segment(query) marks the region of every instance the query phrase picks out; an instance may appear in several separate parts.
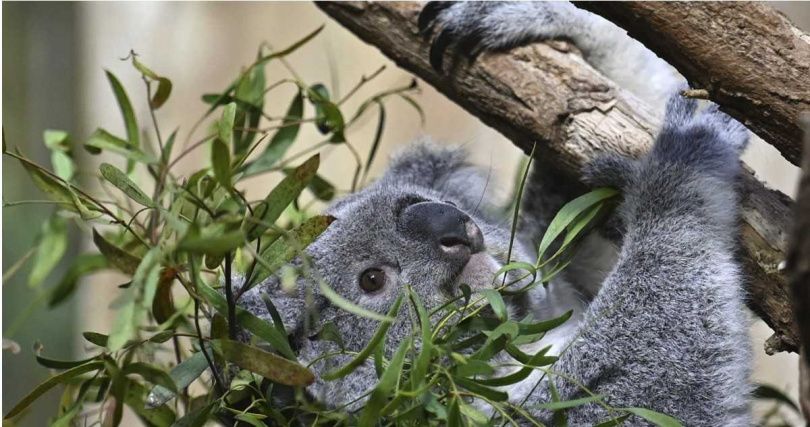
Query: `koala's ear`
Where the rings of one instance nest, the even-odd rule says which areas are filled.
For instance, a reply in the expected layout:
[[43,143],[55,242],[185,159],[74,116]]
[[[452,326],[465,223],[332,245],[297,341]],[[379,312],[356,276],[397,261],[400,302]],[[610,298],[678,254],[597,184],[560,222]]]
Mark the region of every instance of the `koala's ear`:
[[463,148],[441,146],[426,139],[422,139],[403,149],[393,156],[385,173],[378,182],[384,185],[412,185],[428,189],[438,189],[443,186],[452,175],[470,166],[467,160],[467,153]]

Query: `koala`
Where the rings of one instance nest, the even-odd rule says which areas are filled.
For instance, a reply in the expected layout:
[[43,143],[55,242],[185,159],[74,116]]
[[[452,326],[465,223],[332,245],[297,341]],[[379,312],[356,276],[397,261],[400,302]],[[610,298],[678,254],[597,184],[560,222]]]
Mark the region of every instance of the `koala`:
[[[653,103],[666,99],[664,121],[649,154],[637,160],[611,155],[595,159],[586,169],[585,182],[592,186],[611,186],[621,190],[621,201],[607,230],[595,230],[585,238],[571,266],[549,283],[507,300],[510,318],[550,319],[572,310],[573,316],[534,345],[550,346],[560,357],[553,368],[605,397],[613,407],[643,407],[671,415],[687,425],[749,426],[749,353],[741,271],[735,256],[738,199],[734,188],[740,171],[739,155],[747,144],[747,129],[711,105],[696,114],[697,104],[676,94],[681,81],[666,64],[607,21],[565,3],[463,3],[435,2],[426,4],[418,23],[427,34],[434,27],[440,28],[430,52],[435,67],[441,68],[444,51],[451,45],[463,53],[507,48],[516,44],[563,37],[575,42],[592,65]],[[487,173],[469,162],[463,148],[448,148],[422,140],[396,154],[381,178],[366,188],[333,203],[325,213],[338,218],[306,251],[319,277],[344,298],[367,310],[385,314],[406,285],[420,296],[428,311],[459,295],[461,283],[476,288],[492,286],[492,277],[510,260],[536,262],[535,246],[562,205],[586,190],[580,183],[569,181],[546,162],[536,161],[523,193],[517,233],[510,257],[511,220],[490,199]],[[352,356],[340,355],[326,359],[318,356],[339,349],[333,342],[309,339],[322,323],[331,322],[338,327],[348,350],[359,351],[368,342],[380,323],[339,308],[303,277],[291,291],[282,289],[281,279],[273,276],[241,297],[240,305],[263,318],[272,319],[260,296],[268,294],[279,312],[300,361],[310,363],[317,376],[347,363]],[[373,361],[368,360],[352,373],[336,381],[318,380],[306,390],[315,399],[334,408],[354,408],[377,382]],[[536,387],[540,372],[506,389],[511,401],[529,405],[551,401],[547,386]],[[593,404],[574,407],[566,413],[570,425],[587,425],[612,418],[601,406]],[[408,316],[399,316],[389,329],[384,349],[388,355],[413,331]],[[556,376],[553,380],[562,401],[585,397],[579,387]],[[552,416],[537,410],[531,414],[544,421]],[[631,417],[626,423],[640,426],[644,420]]]

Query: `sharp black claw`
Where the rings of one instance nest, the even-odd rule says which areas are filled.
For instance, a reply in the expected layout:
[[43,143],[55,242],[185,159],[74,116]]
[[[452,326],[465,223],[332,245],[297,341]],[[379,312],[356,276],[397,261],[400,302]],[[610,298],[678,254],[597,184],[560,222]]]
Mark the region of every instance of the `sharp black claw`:
[[445,29],[440,32],[431,46],[429,58],[430,58],[430,62],[433,68],[441,74],[443,71],[443,59],[445,51],[452,42],[453,40],[453,35],[451,31]]
[[423,8],[418,18],[418,27],[420,32],[424,34],[428,32],[431,25],[439,13],[443,10],[451,6],[453,2],[447,1],[430,1]]

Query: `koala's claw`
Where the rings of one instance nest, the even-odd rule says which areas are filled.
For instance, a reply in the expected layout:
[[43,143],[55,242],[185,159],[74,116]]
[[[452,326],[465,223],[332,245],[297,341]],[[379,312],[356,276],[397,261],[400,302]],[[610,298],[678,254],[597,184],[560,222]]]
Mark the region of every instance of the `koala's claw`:
[[[471,5],[464,2],[440,1],[432,1],[427,3],[420,13],[418,20],[418,26],[421,33],[427,37],[432,34],[434,27],[440,27],[438,34],[431,43],[429,58],[431,66],[437,71],[442,73],[444,56],[449,46],[455,45],[455,50],[462,54],[471,55],[481,43],[484,31],[475,24],[480,18],[478,12],[493,6],[479,4]],[[473,18],[470,22],[464,21]]]
[[422,34],[428,34],[438,15],[442,11],[452,6],[453,2],[449,1],[429,1],[424,7],[420,13],[418,19],[418,28]]

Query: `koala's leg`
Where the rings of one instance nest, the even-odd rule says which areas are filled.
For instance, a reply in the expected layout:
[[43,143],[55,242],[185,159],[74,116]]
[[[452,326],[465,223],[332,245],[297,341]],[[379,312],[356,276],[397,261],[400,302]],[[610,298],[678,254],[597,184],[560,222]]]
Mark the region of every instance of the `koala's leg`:
[[631,91],[654,107],[662,109],[671,90],[682,81],[673,68],[635,40],[629,37],[624,30],[601,17],[578,8],[567,2],[440,2],[428,2],[420,16],[419,21],[420,28],[425,32],[435,25],[440,28],[431,49],[431,62],[435,68],[441,70],[445,50],[452,45],[463,54],[471,54],[481,50],[503,50],[514,46],[553,39],[570,39],[582,52],[585,58],[590,64],[623,87]]
[[[642,407],[672,415],[688,425],[717,426],[750,425],[748,376],[750,355],[741,274],[734,255],[737,220],[737,199],[734,188],[740,165],[737,157],[747,141],[746,128],[711,106],[694,118],[695,103],[676,96],[669,102],[665,123],[650,154],[638,161],[612,157],[599,160],[590,165],[589,179],[598,182],[605,179],[623,188],[624,201],[619,211],[626,229],[619,259],[584,316],[581,333],[552,368],[573,377],[596,394],[603,394],[613,407]],[[601,406],[591,404],[568,410],[568,421],[574,426],[606,420],[610,417]],[[560,377],[553,378],[564,400],[588,396],[579,387]],[[530,404],[548,396],[542,392],[530,397]],[[643,421],[631,418],[633,424]]]

